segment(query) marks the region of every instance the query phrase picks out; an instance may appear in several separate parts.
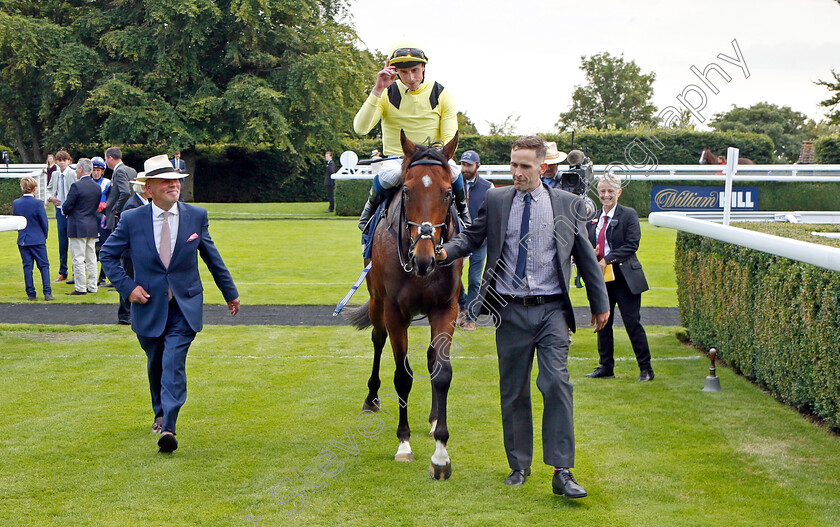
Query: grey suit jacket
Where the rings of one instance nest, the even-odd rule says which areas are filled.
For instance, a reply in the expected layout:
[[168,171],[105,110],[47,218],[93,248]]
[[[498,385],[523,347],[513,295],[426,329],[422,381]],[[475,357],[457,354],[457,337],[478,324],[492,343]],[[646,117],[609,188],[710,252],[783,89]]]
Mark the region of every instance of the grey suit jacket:
[[[46,198],[48,201],[50,197],[54,196],[58,197],[60,195],[58,187],[60,178],[60,172],[58,169],[54,172],[46,191]],[[77,180],[77,176],[74,170],[68,166],[64,173],[64,194],[65,200],[69,192],[71,187]]]
[[105,210],[107,228],[112,231],[116,228],[117,219],[129,197],[133,194],[129,181],[136,179],[137,173],[135,170],[122,163],[114,170]]
[[[567,322],[571,330],[575,329],[574,316],[568,294],[568,287],[571,271],[571,257],[573,256],[586,286],[586,291],[592,314],[609,312],[608,298],[602,272],[588,239],[585,221],[587,217],[583,201],[573,194],[556,189],[547,188],[550,196],[554,217],[554,237],[557,254],[555,261],[560,279]],[[447,253],[447,262],[467,255],[487,241],[487,262],[479,294],[482,314],[492,312],[497,317],[496,308],[499,304],[499,297],[494,288],[497,276],[504,276],[505,272],[500,261],[512,203],[516,191],[513,186],[489,189],[484,202],[471,226],[443,246]],[[509,269],[515,267],[516,262],[504,262]]]

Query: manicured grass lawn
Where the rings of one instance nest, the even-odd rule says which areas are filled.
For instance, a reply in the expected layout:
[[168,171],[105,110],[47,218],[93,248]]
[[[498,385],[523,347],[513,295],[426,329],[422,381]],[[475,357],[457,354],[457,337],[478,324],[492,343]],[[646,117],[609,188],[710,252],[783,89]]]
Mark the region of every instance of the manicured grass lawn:
[[[0,355],[4,377],[0,407],[6,427],[0,443],[0,514],[4,524],[24,526],[137,526],[141,525],[216,526],[246,525],[245,516],[261,517],[261,526],[286,525],[683,525],[836,525],[840,514],[840,441],[727,369],[718,369],[724,391],[715,395],[700,392],[709,362],[674,339],[674,328],[648,327],[657,379],[640,385],[634,360],[618,361],[616,380],[584,379],[597,360],[592,332],[577,333],[569,365],[575,389],[577,456],[575,475],[591,496],[573,502],[550,493],[550,469],[541,463],[538,420],[534,474],[520,489],[502,485],[508,470],[502,443],[493,334],[483,329],[455,339],[465,347],[454,361],[454,378],[449,401],[453,477],[447,482],[430,481],[426,472],[434,444],[426,435],[430,393],[428,384],[416,381],[409,405],[415,463],[394,463],[396,423],[380,413],[385,429],[366,438],[355,429],[370,369],[369,334],[344,328],[209,327],[198,336],[188,359],[189,397],[178,422],[180,449],[171,455],[156,454],[144,358],[130,329],[113,326],[48,327],[0,325]],[[309,477],[320,492],[308,491],[306,504],[295,498],[277,504],[270,488],[289,477],[277,495],[304,488],[294,474],[305,474],[320,452],[331,446],[338,456],[329,468],[339,473],[326,480],[312,467]],[[392,387],[393,362],[387,353],[382,368],[383,387]],[[618,333],[618,357],[632,357],[625,334]],[[411,329],[414,344],[429,341],[425,328]],[[348,444],[348,432],[356,444],[355,455],[336,448],[336,443]],[[541,400],[534,386],[536,419],[541,417]],[[298,505],[301,509],[294,519],[288,515]]]
[[[286,204],[207,204],[212,216],[221,219],[211,220],[210,232],[238,286],[243,304],[307,304],[312,305],[335,304],[341,299],[362,270],[359,232],[355,221],[335,218],[332,214],[325,214],[326,203]],[[673,259],[676,231],[652,227],[643,220],[639,257],[644,267],[651,290],[643,295],[643,306],[677,306]],[[15,232],[1,232],[0,238],[0,277],[0,302],[21,302],[26,300]],[[117,294],[105,290],[82,298],[64,296],[72,287],[59,283],[54,288],[56,301],[70,303],[117,303]],[[222,303],[222,298],[205,267],[200,265],[205,286],[205,300],[209,303]],[[52,220],[48,248],[52,278],[58,275],[57,234]],[[586,305],[585,291],[572,289],[573,305]],[[353,303],[363,303],[368,298],[364,285],[353,298]],[[276,220],[223,221],[223,217],[250,218],[281,218]],[[35,284],[40,299],[40,280],[36,270]]]

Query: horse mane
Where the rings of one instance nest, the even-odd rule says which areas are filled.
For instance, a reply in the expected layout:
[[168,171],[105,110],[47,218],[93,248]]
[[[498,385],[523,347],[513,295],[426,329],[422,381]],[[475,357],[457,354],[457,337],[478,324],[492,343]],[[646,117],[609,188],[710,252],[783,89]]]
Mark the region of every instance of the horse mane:
[[403,181],[410,165],[415,161],[426,158],[430,158],[439,161],[448,167],[448,160],[443,152],[444,143],[441,141],[435,141],[428,144],[429,145],[415,144],[416,149],[410,158],[406,157],[403,166],[403,173],[402,177]]

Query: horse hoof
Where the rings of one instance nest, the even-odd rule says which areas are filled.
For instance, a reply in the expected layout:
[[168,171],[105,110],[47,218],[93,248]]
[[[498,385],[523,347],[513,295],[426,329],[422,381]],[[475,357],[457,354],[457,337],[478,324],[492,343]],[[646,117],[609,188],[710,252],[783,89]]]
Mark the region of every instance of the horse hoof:
[[409,462],[414,461],[414,457],[413,453],[399,453],[395,455],[395,461],[402,462]]
[[371,404],[369,404],[366,400],[363,404],[362,410],[365,411],[379,412],[379,407],[375,405]]
[[440,466],[430,463],[429,470],[429,474],[430,478],[437,480],[448,480],[451,476],[452,470],[451,463],[447,463],[445,466]]

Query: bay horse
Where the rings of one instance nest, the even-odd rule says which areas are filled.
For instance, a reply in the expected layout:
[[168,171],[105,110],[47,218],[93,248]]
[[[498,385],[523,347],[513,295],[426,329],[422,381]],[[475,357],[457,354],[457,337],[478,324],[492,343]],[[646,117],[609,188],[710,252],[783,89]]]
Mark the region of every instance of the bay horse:
[[394,383],[399,400],[399,423],[396,431],[399,443],[395,461],[414,461],[414,456],[409,443],[410,431],[407,416],[407,401],[415,376],[409,360],[407,330],[416,314],[428,315],[432,338],[426,354],[427,363],[432,389],[432,401],[429,419],[436,445],[429,469],[430,476],[435,479],[448,479],[451,474],[451,461],[446,448],[449,437],[447,422],[447,399],[452,373],[449,351],[456,322],[462,265],[461,258],[448,266],[441,266],[435,258],[438,248],[456,233],[457,214],[453,212],[454,199],[449,161],[457,148],[458,134],[441,149],[432,146],[414,145],[401,130],[401,142],[404,155],[401,190],[396,194],[375,230],[371,258],[371,268],[366,278],[370,299],[366,305],[348,311],[346,319],[359,330],[373,325],[371,338],[374,348],[373,365],[363,409],[376,412],[381,408],[378,397],[380,360],[386,338],[390,337],[396,367]]
[[[706,147],[703,150],[698,164],[722,165],[726,164],[726,156],[717,156],[712,153],[710,149]],[[752,165],[756,164],[753,160],[743,157],[738,157],[738,164],[748,165]]]

